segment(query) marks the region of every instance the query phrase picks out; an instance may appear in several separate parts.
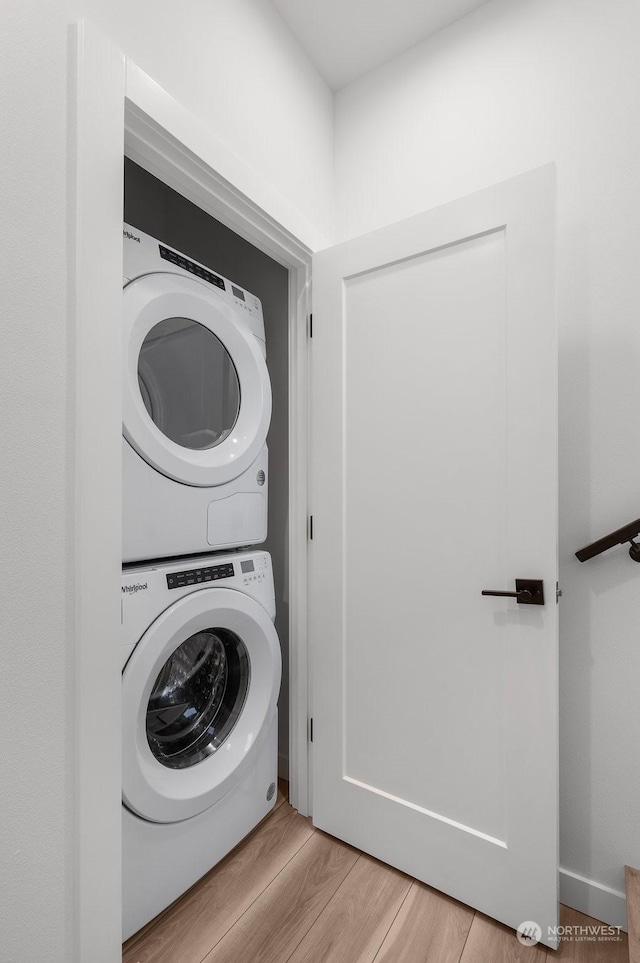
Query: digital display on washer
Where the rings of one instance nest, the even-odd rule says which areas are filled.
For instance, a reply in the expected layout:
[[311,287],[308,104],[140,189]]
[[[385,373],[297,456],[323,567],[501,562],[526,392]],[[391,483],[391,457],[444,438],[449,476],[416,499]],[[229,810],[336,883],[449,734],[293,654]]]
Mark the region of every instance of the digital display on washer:
[[232,285],[232,291],[234,295],[235,296],[243,301],[245,301],[245,296],[244,292],[240,289],[239,289]]
[[159,244],[159,250],[161,257],[202,279],[225,291],[225,285],[224,280],[201,266],[192,262],[183,256]]
[[231,577],[235,575],[233,563],[227,563],[215,566],[204,567],[167,574],[166,578],[167,582],[167,588],[171,590],[191,585],[208,582]]
[[254,572],[254,560],[246,560],[241,562],[241,569],[242,573]]

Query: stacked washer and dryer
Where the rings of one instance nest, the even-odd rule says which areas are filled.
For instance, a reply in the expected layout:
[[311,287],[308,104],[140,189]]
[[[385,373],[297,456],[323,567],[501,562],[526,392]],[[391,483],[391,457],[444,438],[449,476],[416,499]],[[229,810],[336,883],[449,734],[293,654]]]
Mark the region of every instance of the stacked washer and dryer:
[[281,674],[280,644],[275,629],[275,592],[270,555],[252,548],[266,539],[268,480],[266,437],[272,413],[262,308],[258,297],[125,223],[124,229],[122,682],[123,790],[123,939],[128,938],[194,884],[259,823],[275,803],[277,775],[277,703]]

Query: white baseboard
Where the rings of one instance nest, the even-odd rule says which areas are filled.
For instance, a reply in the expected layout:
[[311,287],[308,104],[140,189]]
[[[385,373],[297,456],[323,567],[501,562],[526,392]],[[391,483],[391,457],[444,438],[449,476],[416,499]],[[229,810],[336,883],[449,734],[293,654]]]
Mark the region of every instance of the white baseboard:
[[289,779],[289,760],[288,755],[279,752],[278,757],[278,778],[286,780],[288,783]]
[[582,913],[602,922],[627,930],[626,900],[625,894],[602,885],[564,869],[560,867],[559,878],[560,902]]

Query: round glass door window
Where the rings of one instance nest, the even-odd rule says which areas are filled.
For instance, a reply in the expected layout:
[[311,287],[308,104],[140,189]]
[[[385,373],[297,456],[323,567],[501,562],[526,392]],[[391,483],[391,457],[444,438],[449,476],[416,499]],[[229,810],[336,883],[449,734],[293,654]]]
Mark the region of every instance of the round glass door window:
[[144,339],[138,359],[138,383],[147,412],[157,427],[172,441],[184,448],[202,450],[216,447],[230,434],[236,422],[240,407],[240,384],[231,356],[219,338],[205,326],[187,318],[168,318],[155,325]]
[[225,742],[240,716],[249,689],[250,665],[247,649],[239,637],[227,629],[209,628],[192,635],[175,650],[158,675],[149,698],[146,716],[147,739],[151,750],[158,761],[168,768],[181,769],[195,765],[213,753]]

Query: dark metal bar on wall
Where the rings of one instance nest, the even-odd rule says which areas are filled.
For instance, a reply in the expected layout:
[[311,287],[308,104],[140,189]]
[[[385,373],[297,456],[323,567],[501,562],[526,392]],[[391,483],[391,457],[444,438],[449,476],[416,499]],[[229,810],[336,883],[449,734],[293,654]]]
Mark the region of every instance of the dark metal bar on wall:
[[629,554],[635,562],[640,562],[640,544],[632,540],[640,534],[640,518],[636,520],[574,553],[580,562],[586,561],[620,544],[630,543]]

